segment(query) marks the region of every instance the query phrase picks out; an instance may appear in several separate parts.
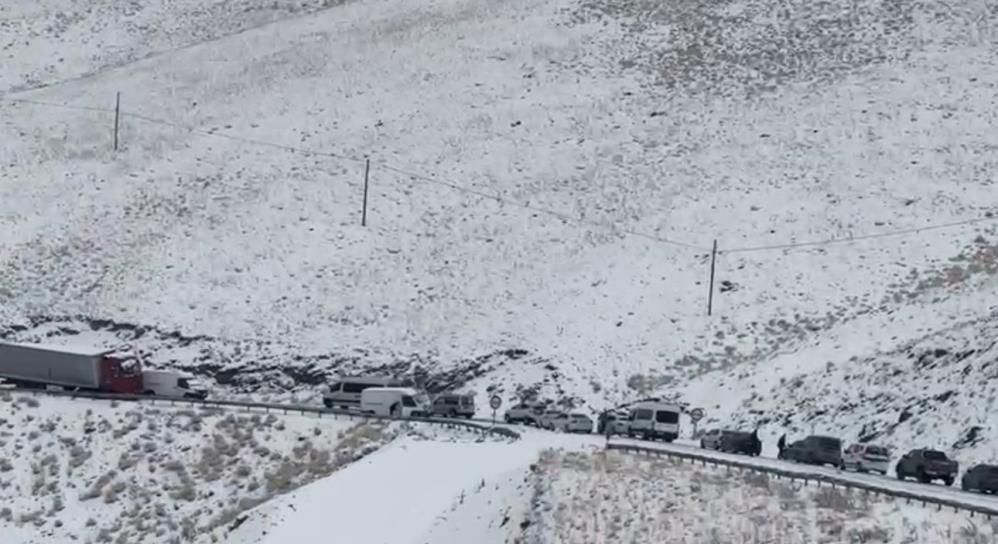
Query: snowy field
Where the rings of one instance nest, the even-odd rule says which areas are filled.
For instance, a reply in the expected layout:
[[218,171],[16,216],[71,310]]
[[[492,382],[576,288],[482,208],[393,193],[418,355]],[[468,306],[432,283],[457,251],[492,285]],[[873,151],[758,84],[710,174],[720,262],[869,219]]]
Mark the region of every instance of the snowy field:
[[567,452],[547,452],[538,463],[540,468],[532,481],[531,508],[524,541],[548,544],[585,542],[594,544],[623,542],[728,543],[808,543],[870,542],[887,543],[991,543],[998,535],[998,523],[947,512],[828,487],[807,487],[763,475],[696,466],[668,460],[608,452],[589,453]]
[[3,408],[0,431],[0,527],[4,542],[24,544],[57,542],[184,543],[209,542],[211,532],[225,532],[242,524],[252,508],[323,478],[368,455],[404,434],[408,440],[464,441],[481,439],[476,435],[425,427],[356,420],[185,409],[135,404],[2,394],[0,398]]
[[[921,445],[962,449],[971,459],[991,459],[997,434],[992,369],[998,238],[995,228],[995,19],[998,7],[985,2],[757,1],[656,3],[597,0],[470,0],[314,2],[46,2],[0,9],[0,55],[5,65],[0,90],[0,336],[17,340],[133,342],[157,365],[187,368],[214,379],[224,391],[312,400],[333,373],[372,370],[405,373],[442,388],[497,391],[509,403],[526,390],[597,409],[652,393],[675,394],[708,409],[708,424],[763,425],[765,438],[820,429],[850,440],[866,435],[901,449]],[[720,246],[713,316],[705,316],[709,247]],[[372,158],[368,226],[360,227],[364,156]],[[121,151],[112,152],[113,104],[122,93]]]

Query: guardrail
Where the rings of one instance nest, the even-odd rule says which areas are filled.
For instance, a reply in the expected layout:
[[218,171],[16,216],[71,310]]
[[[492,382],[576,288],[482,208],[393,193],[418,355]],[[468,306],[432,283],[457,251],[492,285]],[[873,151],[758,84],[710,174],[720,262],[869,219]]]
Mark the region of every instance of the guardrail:
[[724,459],[694,452],[679,451],[633,445],[608,442],[605,449],[650,455],[664,456],[682,460],[688,460],[694,464],[700,463],[704,465],[722,466],[762,473],[793,481],[800,480],[807,486],[810,481],[820,487],[824,483],[834,488],[838,486],[915,502],[920,502],[924,505],[933,504],[939,509],[946,507],[986,516],[989,520],[994,516],[998,516],[998,508],[994,508],[929,494],[892,488],[856,481],[827,474],[809,472],[805,470],[788,470],[755,464],[748,460]]
[[56,397],[132,402],[163,403],[174,405],[185,405],[224,409],[262,410],[266,412],[276,412],[306,414],[315,414],[319,417],[331,416],[335,418],[340,416],[359,419],[416,422],[437,425],[449,428],[462,428],[485,434],[490,434],[516,440],[520,439],[520,434],[509,428],[478,423],[466,420],[459,420],[443,418],[395,418],[314,406],[225,400],[163,397],[146,395],[133,395],[78,391],[62,391],[42,389],[16,388],[6,390],[13,393],[23,393]]

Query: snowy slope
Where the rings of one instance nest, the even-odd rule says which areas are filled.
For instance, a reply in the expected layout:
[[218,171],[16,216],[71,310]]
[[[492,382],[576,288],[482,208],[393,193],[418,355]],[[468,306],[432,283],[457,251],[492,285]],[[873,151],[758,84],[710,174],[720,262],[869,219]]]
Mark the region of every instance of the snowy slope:
[[676,542],[689,543],[732,542],[808,543],[812,542],[953,543],[976,543],[994,540],[998,526],[986,520],[884,499],[842,489],[812,487],[751,473],[688,465],[671,460],[604,452],[593,454],[563,452],[544,454],[533,482],[532,510],[524,541],[549,543]]
[[21,544],[77,541],[153,543],[206,541],[209,532],[240,523],[243,513],[266,501],[324,477],[366,455],[410,429],[356,420],[221,412],[139,404],[12,395],[5,392],[0,395],[4,415],[0,420],[0,519],[4,542]]
[[225,541],[236,543],[328,542],[330,528],[344,541],[357,542],[405,544],[459,542],[502,542],[518,528],[515,524],[499,527],[489,523],[459,523],[452,526],[464,531],[480,531],[493,525],[470,540],[453,539],[471,537],[454,535],[445,538],[440,523],[466,504],[475,504],[487,511],[490,518],[505,508],[523,508],[523,502],[514,500],[502,505],[479,500],[502,485],[509,491],[510,484],[523,483],[523,474],[540,453],[537,444],[530,441],[506,443],[443,442],[412,440],[397,442],[331,477],[261,506],[250,513],[250,518],[235,531],[225,535]]
[[[244,391],[312,394],[335,371],[375,368],[427,375],[448,386],[497,390],[509,401],[524,387],[600,408],[647,393],[680,393],[710,408],[711,417],[755,423],[747,409],[793,412],[786,425],[815,421],[855,435],[868,423],[899,446],[908,445],[922,425],[940,428],[947,446],[976,424],[992,440],[987,382],[967,379],[977,409],[961,396],[937,402],[892,431],[886,418],[911,404],[910,393],[934,374],[902,371],[890,382],[866,363],[882,356],[900,366],[910,342],[934,350],[932,335],[958,329],[947,351],[986,350],[995,284],[993,210],[995,203],[995,5],[968,3],[690,1],[668,9],[656,2],[436,0],[415,4],[392,0],[362,0],[240,32],[291,12],[290,4],[243,0],[245,17],[218,17],[223,2],[201,12],[190,2],[161,3],[135,14],[146,22],[123,27],[107,2],[90,11],[52,0],[50,12],[5,11],[4,20],[45,28],[65,10],[80,22],[59,35],[65,47],[44,36],[4,51],[19,66],[3,88],[46,87],[4,95],[0,135],[0,332],[15,340],[87,335],[99,342],[136,341],[157,364],[192,368]],[[715,315],[704,316],[709,246],[719,240]],[[87,27],[123,29],[119,54],[103,58]],[[122,151],[111,153],[111,108],[117,91],[123,98]],[[372,157],[369,225],[359,227],[364,155]],[[816,413],[883,392],[893,393],[848,412]],[[79,53],[71,69],[53,68],[66,48]],[[781,246],[870,235],[853,243]],[[753,385],[768,401],[748,401]],[[801,375],[800,387],[780,385]]]

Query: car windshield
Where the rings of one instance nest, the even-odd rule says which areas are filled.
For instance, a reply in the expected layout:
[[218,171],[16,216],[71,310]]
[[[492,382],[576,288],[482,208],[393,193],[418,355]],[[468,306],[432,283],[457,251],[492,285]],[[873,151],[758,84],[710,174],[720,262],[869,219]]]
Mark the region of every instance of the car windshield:
[[186,378],[178,378],[177,381],[177,387],[183,389],[190,389],[190,384],[188,379]]
[[839,439],[830,437],[817,436],[812,439],[814,443],[818,448],[828,450],[841,449],[841,442]]
[[888,451],[885,447],[877,446],[868,446],[866,450],[868,455],[883,456],[888,456]]
[[403,406],[410,407],[415,407],[416,403],[413,397],[408,395],[404,395],[406,396],[403,396],[402,401]]
[[134,375],[138,373],[140,369],[140,365],[137,359],[129,358],[130,359],[125,359],[120,362],[120,368],[122,376],[130,376]]
[[677,412],[667,411],[657,411],[655,415],[655,420],[660,423],[664,423],[668,424],[677,423],[679,419],[679,415]]
[[924,458],[927,460],[939,461],[948,460],[945,454],[941,452],[932,450],[926,450],[924,453]]
[[647,409],[639,409],[634,412],[633,419],[640,420],[648,420],[652,419],[653,410]]

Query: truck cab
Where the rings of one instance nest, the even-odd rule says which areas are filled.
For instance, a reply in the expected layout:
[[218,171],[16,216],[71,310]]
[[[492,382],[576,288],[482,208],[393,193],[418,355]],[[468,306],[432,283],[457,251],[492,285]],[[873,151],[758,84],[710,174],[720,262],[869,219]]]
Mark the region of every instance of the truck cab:
[[155,370],[144,370],[142,374],[143,394],[166,397],[203,399],[207,397],[207,387],[192,375],[175,371]]

